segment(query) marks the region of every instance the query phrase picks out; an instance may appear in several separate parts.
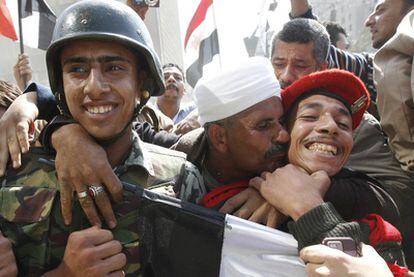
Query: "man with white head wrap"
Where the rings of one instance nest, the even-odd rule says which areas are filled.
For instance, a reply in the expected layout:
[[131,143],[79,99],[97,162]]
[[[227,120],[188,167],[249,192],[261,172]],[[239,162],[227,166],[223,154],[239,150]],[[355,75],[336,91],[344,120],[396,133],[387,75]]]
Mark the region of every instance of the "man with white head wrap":
[[[180,198],[194,202],[198,202],[209,208],[219,208],[228,198],[243,191],[245,198],[255,197],[254,203],[262,203],[261,198],[254,189],[247,189],[249,179],[259,175],[264,171],[272,171],[285,164],[286,144],[290,137],[281,122],[283,111],[280,95],[280,86],[273,72],[272,66],[268,59],[261,57],[254,57],[247,60],[238,65],[223,70],[214,76],[201,79],[194,91],[200,117],[200,121],[204,128],[199,129],[187,134],[177,147],[188,152],[188,159],[194,161],[202,171],[207,191],[201,193],[188,187],[182,187],[178,190]],[[241,209],[236,215],[275,226],[275,222],[266,218],[262,218],[252,210],[246,214],[246,210]],[[268,211],[272,208],[265,203],[261,207],[261,211]],[[196,146],[191,149],[185,149],[188,144]]]
[[194,93],[199,111],[200,121],[201,125],[230,117],[243,111],[262,101],[266,100],[272,97],[278,97],[280,101],[280,86],[273,72],[271,64],[267,59],[260,57],[253,57],[238,65],[223,70],[218,74],[211,77],[201,79],[195,88]]

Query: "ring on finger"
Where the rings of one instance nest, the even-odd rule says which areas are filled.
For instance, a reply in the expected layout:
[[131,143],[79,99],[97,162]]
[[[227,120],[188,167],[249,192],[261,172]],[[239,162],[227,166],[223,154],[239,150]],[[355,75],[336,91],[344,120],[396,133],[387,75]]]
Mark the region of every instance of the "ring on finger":
[[88,191],[81,191],[83,192],[79,192],[77,193],[78,199],[83,199],[87,197],[88,195]]
[[92,185],[88,187],[88,191],[89,195],[91,198],[95,198],[101,193],[105,192],[105,189],[100,185]]

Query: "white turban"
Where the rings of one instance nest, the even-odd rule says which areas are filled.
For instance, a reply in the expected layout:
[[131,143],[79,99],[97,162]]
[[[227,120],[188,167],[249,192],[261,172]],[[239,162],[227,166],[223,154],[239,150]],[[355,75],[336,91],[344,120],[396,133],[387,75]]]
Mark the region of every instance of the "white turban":
[[200,122],[202,126],[206,123],[223,119],[232,116],[249,108],[260,102],[274,96],[280,97],[280,86],[275,76],[271,63],[267,58],[261,57],[251,57],[240,64],[227,69],[222,70],[214,76],[203,78],[200,80],[194,90],[195,98],[200,118]]

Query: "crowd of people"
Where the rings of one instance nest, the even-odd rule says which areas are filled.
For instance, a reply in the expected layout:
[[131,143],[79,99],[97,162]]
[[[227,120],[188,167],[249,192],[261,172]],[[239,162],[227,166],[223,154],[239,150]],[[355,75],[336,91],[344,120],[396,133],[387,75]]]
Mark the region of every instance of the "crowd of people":
[[[308,276],[414,276],[414,227],[414,114],[413,64],[414,48],[414,0],[380,0],[365,22],[372,35],[372,46],[378,50],[375,54],[346,52],[349,45],[345,30],[333,22],[320,24],[307,0],[291,0],[291,20],[273,37],[269,57],[251,57],[201,79],[194,88],[195,103],[183,105],[182,99],[185,94],[185,74],[179,65],[172,63],[161,64],[143,20],[149,7],[133,1],[82,0],[68,7],[58,18],[46,57],[50,88],[32,81],[29,56],[21,54],[13,68],[16,85],[0,81],[0,194],[0,276],[94,276],[153,275],[140,271],[139,214],[121,183],[125,181],[155,192],[290,233],[298,241],[298,254],[306,265]],[[356,257],[321,244],[325,238],[350,238],[356,247]],[[156,97],[155,105],[148,102],[149,97]]]

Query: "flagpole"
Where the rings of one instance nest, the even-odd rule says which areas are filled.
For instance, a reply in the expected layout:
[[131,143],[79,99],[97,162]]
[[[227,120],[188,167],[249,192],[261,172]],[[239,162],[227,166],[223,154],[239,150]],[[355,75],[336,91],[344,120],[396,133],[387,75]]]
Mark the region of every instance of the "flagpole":
[[[20,41],[19,39],[20,50],[20,54],[23,54],[24,52],[23,35],[22,15],[22,13],[21,0],[18,0],[18,17],[19,31],[19,35]],[[25,75],[22,76],[22,77],[24,84],[25,88],[27,85],[27,80]]]
[[[217,23],[215,13],[215,9],[214,0],[212,0],[212,13],[215,26],[217,30],[217,40],[219,48],[220,49],[220,45],[218,31]],[[222,68],[222,64],[220,50],[218,56],[219,56],[219,62],[220,68]]]
[[20,47],[20,53],[23,54],[24,52],[23,38],[22,21],[22,17],[21,10],[22,12],[21,5],[21,0],[18,0],[18,19],[19,29]]

